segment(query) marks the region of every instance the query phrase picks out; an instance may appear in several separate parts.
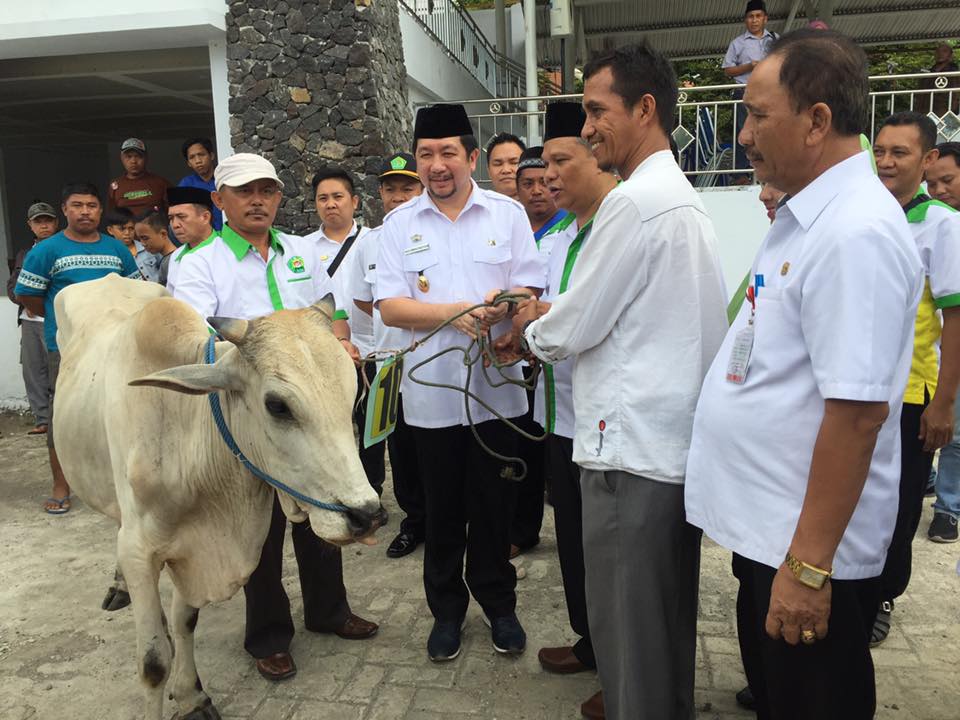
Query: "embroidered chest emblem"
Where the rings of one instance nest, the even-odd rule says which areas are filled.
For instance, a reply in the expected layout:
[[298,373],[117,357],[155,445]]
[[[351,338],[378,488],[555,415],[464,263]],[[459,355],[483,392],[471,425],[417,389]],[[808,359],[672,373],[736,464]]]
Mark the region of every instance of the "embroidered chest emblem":
[[790,263],[788,262],[784,262],[781,268],[780,273],[781,276],[785,276],[789,271],[790,267]]
[[299,274],[305,272],[305,264],[304,259],[300,256],[294,256],[289,259],[287,263],[288,268],[294,273]]

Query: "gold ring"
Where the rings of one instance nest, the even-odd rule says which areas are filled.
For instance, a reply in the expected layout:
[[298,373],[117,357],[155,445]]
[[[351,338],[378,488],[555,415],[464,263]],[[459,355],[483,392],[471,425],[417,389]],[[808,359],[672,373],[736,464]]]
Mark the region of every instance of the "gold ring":
[[817,640],[816,633],[812,630],[803,630],[801,633],[801,637],[802,641],[806,644],[812,644]]

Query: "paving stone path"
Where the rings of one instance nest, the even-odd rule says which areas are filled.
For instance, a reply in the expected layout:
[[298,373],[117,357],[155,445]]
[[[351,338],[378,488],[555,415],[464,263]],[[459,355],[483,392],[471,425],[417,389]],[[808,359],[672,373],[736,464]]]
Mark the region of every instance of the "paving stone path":
[[[422,550],[398,561],[385,558],[384,549],[396,530],[398,515],[389,485],[384,499],[392,518],[379,546],[345,548],[345,576],[353,611],[382,624],[378,636],[364,642],[305,632],[290,543],[285,569],[298,632],[292,645],[300,674],[283,684],[264,682],[242,649],[243,597],[202,610],[197,633],[197,661],[205,685],[226,720],[572,720],[579,718],[578,705],[599,687],[594,674],[554,677],[541,671],[536,659],[537,648],[571,640],[562,591],[551,515],[548,511],[540,546],[519,560],[528,576],[518,583],[519,615],[528,633],[528,651],[517,660],[496,656],[475,604],[468,614],[463,652],[456,661],[436,666],[427,660],[424,643],[432,622],[424,600],[421,579]],[[0,720],[129,720],[140,717],[140,696],[135,667],[135,634],[130,610],[107,614],[98,608],[114,566],[114,531],[110,522],[78,502],[66,517],[44,515],[39,507],[49,487],[44,440],[22,434],[29,426],[21,417],[0,418],[0,714]],[[960,716],[960,678],[956,652],[960,639],[960,579],[955,571],[960,545],[935,545],[924,538],[930,512],[928,508],[915,543],[915,570],[909,593],[898,604],[890,638],[875,654],[879,700],[877,717],[887,720],[957,720]],[[752,718],[734,704],[734,693],[744,685],[735,631],[734,604],[736,584],[729,570],[729,554],[705,540],[702,565],[696,699],[699,719]],[[170,583],[164,582],[164,598],[169,599]],[[165,718],[176,711],[168,702]]]

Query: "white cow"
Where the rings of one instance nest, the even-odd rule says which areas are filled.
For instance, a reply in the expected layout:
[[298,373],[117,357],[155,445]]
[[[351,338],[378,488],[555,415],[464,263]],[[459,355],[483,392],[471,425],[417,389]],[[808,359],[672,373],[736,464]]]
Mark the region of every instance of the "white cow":
[[[256,320],[210,319],[226,342],[217,343],[215,365],[203,362],[210,331],[197,313],[157,285],[111,276],[63,289],[55,303],[62,362],[57,387],[54,425],[59,457],[72,487],[88,505],[118,521],[118,562],[130,592],[137,631],[140,676],[144,686],[146,720],[161,720],[164,687],[169,675],[181,720],[208,720],[220,717],[197,677],[192,639],[200,606],[232,597],[255,570],[270,521],[274,490],[247,471],[227,449],[214,424],[206,393],[219,390],[224,416],[242,452],[259,468],[312,499],[347,506],[349,513],[322,510],[279,493],[284,511],[293,521],[309,518],[314,532],[331,542],[374,541],[369,536],[383,520],[382,508],[361,467],[352,430],[351,411],[356,391],[356,372],[331,329],[332,303],[329,298],[308,309],[283,311]],[[159,573],[165,566],[173,582],[172,622],[173,652],[158,590]]]

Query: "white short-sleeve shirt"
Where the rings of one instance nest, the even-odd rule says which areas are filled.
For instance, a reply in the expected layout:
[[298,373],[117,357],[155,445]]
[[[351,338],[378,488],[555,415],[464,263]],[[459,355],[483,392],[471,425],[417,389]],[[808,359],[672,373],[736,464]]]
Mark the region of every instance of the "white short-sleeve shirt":
[[[374,348],[374,330],[371,318],[354,306],[350,296],[349,284],[357,246],[361,239],[369,232],[369,228],[359,227],[355,221],[347,236],[357,236],[332,278],[338,299],[342,298],[345,304],[341,309],[347,314],[351,332],[351,340],[357,347],[361,356],[365,356]],[[303,237],[304,239],[315,243],[320,261],[327,271],[342,248],[342,244],[328,238],[322,228]]]
[[[472,191],[456,222],[445,217],[426,193],[389,213],[383,225],[377,262],[376,302],[392,298],[411,298],[424,303],[482,302],[489,290],[517,287],[542,288],[545,272],[523,206],[506,196],[481,189],[472,181]],[[469,344],[467,337],[448,326],[406,357],[402,386],[405,420],[412,426],[431,428],[469,425],[463,393],[451,389],[428,387],[410,381],[409,372],[417,363],[442,350]],[[474,368],[470,390],[506,418],[522,416],[527,410],[526,393],[517,385],[490,386],[479,364]],[[451,352],[436,358],[416,372],[418,379],[465,388],[468,373],[461,352]],[[495,415],[471,399],[471,415],[474,423],[494,419]],[[510,321],[506,320],[491,329],[494,338],[509,331]],[[519,365],[504,371],[506,377],[521,379]],[[500,380],[497,370],[490,369],[492,381]],[[426,278],[426,287],[417,281],[421,274]],[[415,335],[419,339],[428,333],[419,331]]]
[[[371,302],[375,299],[377,283],[376,278],[377,260],[380,244],[382,226],[370,230],[357,240],[354,252],[354,260],[349,268],[350,275],[347,279],[352,300]],[[373,349],[379,351],[401,350],[411,344],[414,336],[410,331],[386,326],[381,319],[379,310],[374,306],[372,315],[373,329]],[[359,314],[364,312],[354,305],[352,313]]]
[[216,316],[250,319],[267,315],[277,310],[307,307],[329,294],[335,295],[337,309],[341,307],[341,302],[318,256],[315,243],[271,229],[271,241],[266,262],[253,246],[225,224],[219,236],[213,236],[182,257],[173,296],[190,304],[205,318]]
[[728,382],[726,372],[736,334],[749,323],[751,304],[744,303],[706,377],[696,412],[687,472],[686,518],[718,543],[747,558],[774,568],[779,567],[791,542],[806,492],[810,466],[827,399],[888,402],[890,413],[879,434],[864,489],[836,552],[833,568],[837,579],[863,579],[881,574],[897,512],[900,474],[899,416],[910,363],[914,320],[923,284],[923,269],[902,209],[874,175],[868,154],[860,153],[827,170],[778,209],[775,220],[759,250],[750,275],[757,295],[754,322],[755,339],[744,384]]

